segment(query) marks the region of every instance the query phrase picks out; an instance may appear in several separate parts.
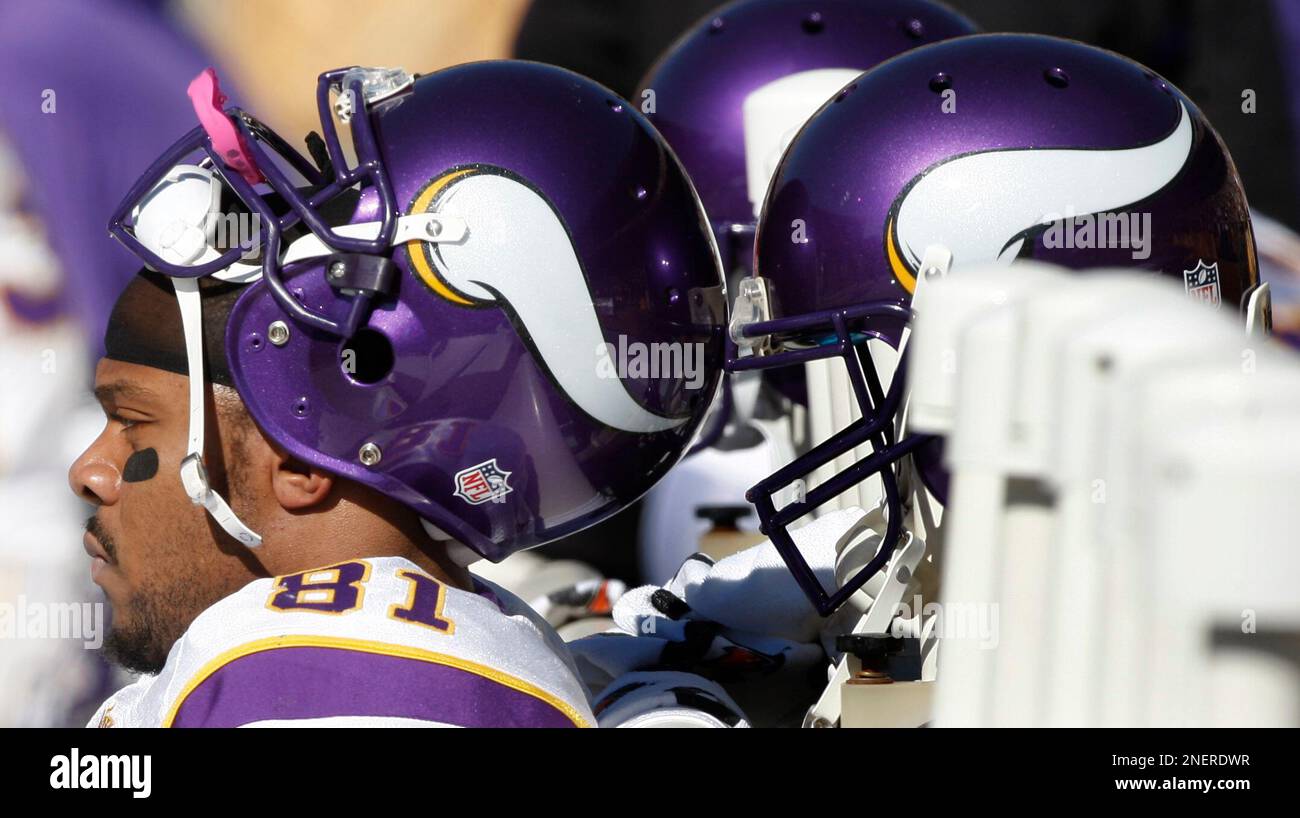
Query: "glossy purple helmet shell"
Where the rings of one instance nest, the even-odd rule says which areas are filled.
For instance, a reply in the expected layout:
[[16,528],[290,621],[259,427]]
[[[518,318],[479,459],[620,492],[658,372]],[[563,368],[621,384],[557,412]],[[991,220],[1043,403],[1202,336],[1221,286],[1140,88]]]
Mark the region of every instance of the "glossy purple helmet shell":
[[[755,213],[748,186],[743,109],[746,98],[775,81],[799,73],[822,69],[864,70],[909,49],[979,30],[969,19],[933,0],[737,0],[700,19],[657,60],[633,97],[672,146],[693,179],[715,231],[725,271],[752,273]],[[766,380],[793,401],[806,403],[806,391],[801,370],[767,372]]]
[[[1238,174],[1224,145],[1193,103],[1173,86],[1136,62],[1082,43],[1034,35],[989,34],[938,44],[901,56],[860,77],[814,115],[783,157],[765,204],[757,251],[757,271],[770,285],[784,317],[877,300],[907,301],[926,242],[973,248],[965,254],[954,253],[953,266],[1025,256],[1076,269],[1110,266],[1148,268],[1180,279],[1201,261],[1218,264],[1222,301],[1235,309],[1258,280],[1248,209]],[[1136,258],[1132,247],[1047,247],[1052,222],[1041,219],[1046,214],[1090,214],[1079,191],[1060,184],[1071,175],[1016,173],[1015,158],[1060,148],[1062,164],[1071,162],[1069,150],[1116,156],[1114,172],[1127,173],[1119,154],[1173,139],[1181,126],[1190,125],[1190,140],[1165,171],[1152,171],[1150,183],[1108,202],[1104,212],[1149,217],[1149,256]],[[972,213],[965,222],[955,215],[928,219],[929,232],[899,236],[899,211],[927,176],[995,154],[1005,175],[989,177],[985,172],[951,173],[945,203],[950,214]],[[978,244],[953,235],[967,224],[1006,226]],[[1034,216],[1003,221],[997,207],[1009,201],[1030,203],[1020,211]],[[802,218],[807,242],[791,242],[789,224]],[[885,327],[882,336],[896,346],[899,326]],[[948,91],[956,109],[948,113],[942,104]]]
[[[456,186],[471,179],[522,185],[544,201],[567,237],[582,280],[555,281],[554,291],[585,287],[583,303],[558,305],[577,312],[545,311],[546,303],[510,301],[518,281],[549,274],[549,256],[511,270],[483,268],[455,287],[436,277],[426,253],[451,253],[411,242],[391,252],[400,273],[395,296],[377,300],[364,331],[351,342],[291,320],[284,345],[268,343],[268,327],[287,318],[264,281],[251,286],[235,306],[227,332],[227,350],[238,390],[261,428],[296,457],[395,498],[492,561],[579,530],[624,508],[651,487],[684,452],[716,388],[721,367],[724,292],[715,248],[700,205],[682,168],[645,118],[606,89],[574,73],[541,64],[501,61],[463,65],[418,78],[409,91],[374,106],[370,119],[387,177],[403,214],[440,209],[442,190],[454,216]],[[597,349],[551,348],[591,316],[610,349],[669,344],[696,358],[696,371],[598,371]],[[598,420],[561,383],[583,378],[600,395],[623,389],[645,415],[672,422],[652,431],[633,431]],[[286,267],[284,284],[302,304],[323,315],[341,315],[348,299],[328,283],[320,259]],[[469,223],[469,242],[526,243],[539,233],[535,216],[505,214],[500,224]],[[387,358],[392,362],[375,373],[346,370],[343,350]],[[367,193],[350,222],[376,220],[377,197]]]
[[[928,0],[738,0],[701,19],[660,58],[641,82],[637,100],[647,88],[654,90],[654,111],[648,116],[673,147],[693,179],[714,227],[754,224],[754,209],[748,197],[742,109],[745,99],[756,90],[782,77],[814,69],[841,68],[864,70],[909,49],[978,30],[970,20],[939,3]],[[736,259],[748,267],[748,258]]]

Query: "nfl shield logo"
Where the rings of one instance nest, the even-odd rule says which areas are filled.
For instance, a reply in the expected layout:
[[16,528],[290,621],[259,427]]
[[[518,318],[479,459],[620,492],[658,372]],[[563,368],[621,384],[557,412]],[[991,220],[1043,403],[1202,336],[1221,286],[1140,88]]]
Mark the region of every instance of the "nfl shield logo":
[[462,470],[455,475],[456,486],[455,495],[470,504],[477,505],[490,501],[503,503],[505,496],[513,490],[508,484],[508,477],[513,473],[501,469],[494,458],[490,460]]
[[1198,260],[1197,266],[1193,269],[1184,271],[1186,291],[1192,299],[1204,302],[1217,309],[1221,303],[1221,296],[1219,280],[1219,270],[1216,262],[1207,266],[1204,261]]

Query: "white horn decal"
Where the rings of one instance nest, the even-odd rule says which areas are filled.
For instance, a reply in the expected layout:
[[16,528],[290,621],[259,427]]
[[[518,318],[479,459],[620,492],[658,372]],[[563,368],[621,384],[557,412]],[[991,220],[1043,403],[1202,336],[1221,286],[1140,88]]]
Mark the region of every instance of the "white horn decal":
[[586,414],[611,427],[635,433],[653,433],[678,427],[689,419],[660,416],[639,405],[627,391],[620,377],[597,377],[599,363],[597,350],[607,348],[583,271],[570,238],[558,215],[540,194],[518,180],[484,169],[463,169],[436,180],[416,199],[411,212],[424,212],[431,204],[437,212],[456,215],[468,224],[468,234],[460,240],[413,248],[411,257],[417,274],[446,300],[463,305],[502,304],[512,312],[558,385]]
[[1070,214],[1079,216],[1123,209],[1157,192],[1175,178],[1190,156],[1193,132],[1190,115],[1180,101],[1180,119],[1174,130],[1160,141],[1140,147],[1111,150],[1067,149],[993,150],[959,157],[930,170],[907,191],[889,226],[886,252],[895,274],[909,291],[914,287],[914,273],[927,246],[939,243],[951,251],[955,265],[998,260],[1010,264],[1023,243],[1012,239],[1037,225],[1047,225]]
[[742,105],[748,195],[756,220],[759,215],[768,188],[782,156],[802,126],[822,105],[863,71],[857,68],[825,68],[798,72],[782,76],[756,89],[746,96]]

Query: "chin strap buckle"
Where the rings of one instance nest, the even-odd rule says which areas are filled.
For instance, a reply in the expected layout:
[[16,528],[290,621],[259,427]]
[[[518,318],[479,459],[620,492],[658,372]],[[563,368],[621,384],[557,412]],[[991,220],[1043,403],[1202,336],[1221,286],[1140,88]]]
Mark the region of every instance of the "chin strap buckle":
[[1250,291],[1246,311],[1246,318],[1247,334],[1254,336],[1268,336],[1272,334],[1272,302],[1269,282],[1262,282]]
[[753,354],[762,354],[770,350],[771,344],[768,336],[756,337],[747,337],[743,333],[746,326],[771,320],[772,310],[766,283],[761,276],[741,278],[729,328],[730,337],[740,349],[748,349]]
[[360,80],[365,105],[369,105],[396,95],[413,84],[415,76],[399,68],[390,69],[358,67],[346,71],[335,87],[339,94],[334,106],[335,113],[342,124],[347,124],[361,107],[352,97],[350,86]]
[[201,458],[197,453],[190,453],[181,461],[180,474],[184,488],[192,503],[201,506],[206,504],[208,496],[212,493],[207,473]]
[[924,294],[927,289],[927,284],[947,276],[952,264],[952,254],[947,248],[941,245],[928,245],[925,250],[916,277],[916,284],[911,300],[911,307],[914,312],[922,308],[925,299]]
[[261,545],[261,537],[245,526],[219,493],[211,489],[207,473],[200,455],[191,452],[182,461],[180,471],[182,483],[193,504],[203,506],[218,524],[230,535],[246,546],[255,548]]

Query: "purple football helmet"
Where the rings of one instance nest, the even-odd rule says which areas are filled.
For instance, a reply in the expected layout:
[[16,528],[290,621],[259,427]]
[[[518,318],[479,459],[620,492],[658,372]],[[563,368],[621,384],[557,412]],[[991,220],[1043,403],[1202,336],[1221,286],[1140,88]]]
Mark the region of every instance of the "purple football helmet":
[[[755,486],[749,494],[768,533],[816,607],[827,614],[887,563],[901,533],[902,504],[895,467],[909,453],[924,483],[941,503],[947,498],[938,439],[914,435],[895,438],[895,421],[904,397],[905,356],[887,390],[877,377],[864,341],[877,338],[900,350],[914,291],[932,247],[948,253],[956,275],[964,265],[1034,258],[1069,268],[1142,267],[1185,283],[1189,296],[1221,309],[1267,313],[1267,289],[1260,286],[1247,204],[1236,169],[1223,143],[1191,101],[1161,77],[1127,58],[1079,43],[1041,35],[987,35],[960,38],[913,51],[872,69],[845,87],[810,119],[782,158],[765,202],[756,242],[755,277],[742,283],[732,327],[731,371],[791,366],[832,356],[844,359],[862,418]],[[876,557],[839,590],[829,593],[819,585],[791,542],[787,526],[873,474],[883,482],[889,529]],[[865,442],[874,452],[782,509],[774,509],[773,494]]]
[[[739,276],[752,274],[754,237],[759,206],[780,154],[804,120],[843,85],[871,66],[913,48],[979,30],[970,20],[933,0],[736,0],[699,20],[658,59],[641,83],[634,98],[683,162],[698,190],[714,230],[730,285]],[[804,377],[800,369],[768,372],[765,380],[792,401],[805,401]],[[697,447],[715,444],[733,415],[732,389],[724,387],[723,400]]]
[[[325,72],[316,91],[324,136],[308,136],[309,161],[252,116],[225,104],[213,79],[198,78],[189,90],[202,123],[168,150],[129,193],[109,229],[151,268],[172,277],[182,304],[199,276],[252,281],[231,311],[224,342],[235,386],[260,429],[295,457],[396,499],[417,512],[433,535],[450,537],[490,560],[565,536],[610,516],[640,497],[682,456],[717,388],[724,355],[725,292],[716,245],[700,203],[682,167],[644,116],[604,87],[562,68],[516,61],[489,61],[413,76],[399,70],[352,68]],[[250,546],[260,542],[208,486],[191,428],[191,450],[181,476],[193,501],[205,505],[226,530]],[[222,241],[212,222],[250,217],[254,231]],[[349,165],[334,120],[348,124],[357,162]],[[187,319],[191,374],[195,372],[193,335]]]
[[747,175],[745,104],[757,93],[795,75],[843,70],[843,76],[815,99],[806,100],[806,110],[790,125],[796,127],[836,90],[859,73],[908,49],[977,31],[972,22],[942,4],[928,0],[736,0],[700,20],[665,52],[642,80],[636,98],[689,171],[716,232],[726,270],[738,266],[750,271],[757,205],[761,203],[762,189],[753,197]]

